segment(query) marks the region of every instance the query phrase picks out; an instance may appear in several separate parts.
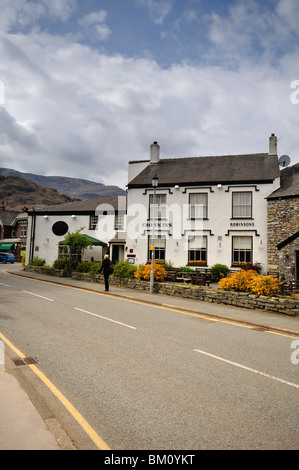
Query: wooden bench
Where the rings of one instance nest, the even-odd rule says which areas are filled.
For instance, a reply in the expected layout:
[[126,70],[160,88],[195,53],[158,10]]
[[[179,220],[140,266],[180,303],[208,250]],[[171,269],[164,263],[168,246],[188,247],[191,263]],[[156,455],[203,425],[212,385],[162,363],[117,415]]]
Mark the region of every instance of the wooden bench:
[[172,282],[176,282],[176,277],[178,273],[178,269],[168,270],[167,268],[167,274],[166,281]]
[[299,293],[299,281],[290,281],[288,282],[283,282],[280,287],[280,291],[282,295],[289,295],[293,293]]
[[196,272],[194,276],[192,276],[192,284],[194,285],[209,286],[211,282],[211,276],[209,273],[201,272]]
[[176,276],[176,282],[191,283],[192,279],[191,277],[192,273],[190,272],[178,272]]

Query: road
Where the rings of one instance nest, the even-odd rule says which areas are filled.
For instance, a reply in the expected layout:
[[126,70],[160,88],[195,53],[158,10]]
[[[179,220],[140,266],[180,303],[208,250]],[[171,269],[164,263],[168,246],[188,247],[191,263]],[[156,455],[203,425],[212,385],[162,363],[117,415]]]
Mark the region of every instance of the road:
[[[20,368],[27,381],[53,411],[57,419],[78,448],[107,448],[117,450],[130,450],[273,449],[299,449],[298,420],[299,365],[294,365],[291,360],[291,344],[296,338],[291,335],[265,332],[228,322],[210,320],[165,308],[138,303],[103,294],[92,293],[9,275],[3,272],[8,266],[0,266],[0,333],[26,356],[38,359],[38,365]],[[11,357],[16,359],[16,354],[12,352]],[[55,397],[52,387],[58,392]]]

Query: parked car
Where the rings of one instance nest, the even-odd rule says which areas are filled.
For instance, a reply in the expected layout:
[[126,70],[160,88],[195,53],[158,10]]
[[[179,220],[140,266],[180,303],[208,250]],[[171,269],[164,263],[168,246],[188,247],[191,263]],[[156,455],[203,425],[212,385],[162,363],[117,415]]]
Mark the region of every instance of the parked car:
[[14,263],[15,261],[15,257],[12,253],[8,253],[0,252],[0,262],[7,263],[7,262]]

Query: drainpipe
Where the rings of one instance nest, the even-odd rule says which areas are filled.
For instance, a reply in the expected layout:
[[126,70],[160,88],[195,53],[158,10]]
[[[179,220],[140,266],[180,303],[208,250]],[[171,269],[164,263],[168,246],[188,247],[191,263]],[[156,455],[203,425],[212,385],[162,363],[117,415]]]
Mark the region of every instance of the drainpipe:
[[32,223],[31,228],[30,245],[29,258],[28,263],[29,263],[33,260],[34,254],[35,238],[36,220],[36,216],[35,211],[36,210],[32,209]]

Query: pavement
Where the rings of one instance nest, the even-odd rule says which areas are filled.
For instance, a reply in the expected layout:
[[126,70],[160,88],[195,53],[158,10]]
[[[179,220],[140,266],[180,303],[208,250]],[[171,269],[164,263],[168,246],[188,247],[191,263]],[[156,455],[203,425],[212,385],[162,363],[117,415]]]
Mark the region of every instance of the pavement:
[[[59,423],[55,423],[55,419],[44,419],[31,400],[18,379],[18,374],[14,374],[14,368],[8,353],[4,354],[0,347],[0,450],[75,450],[60,427]],[[109,293],[104,292],[104,285],[96,283],[78,281],[68,278],[60,278],[22,271],[21,267],[6,270],[11,274],[58,284],[75,287],[79,289],[85,289],[121,299],[125,301],[131,300],[146,304],[150,304],[192,314],[200,314],[206,316],[244,324],[292,336],[299,339],[299,317],[294,317],[235,307],[157,294],[152,294],[142,291],[112,286]],[[9,348],[6,344],[4,349]]]

